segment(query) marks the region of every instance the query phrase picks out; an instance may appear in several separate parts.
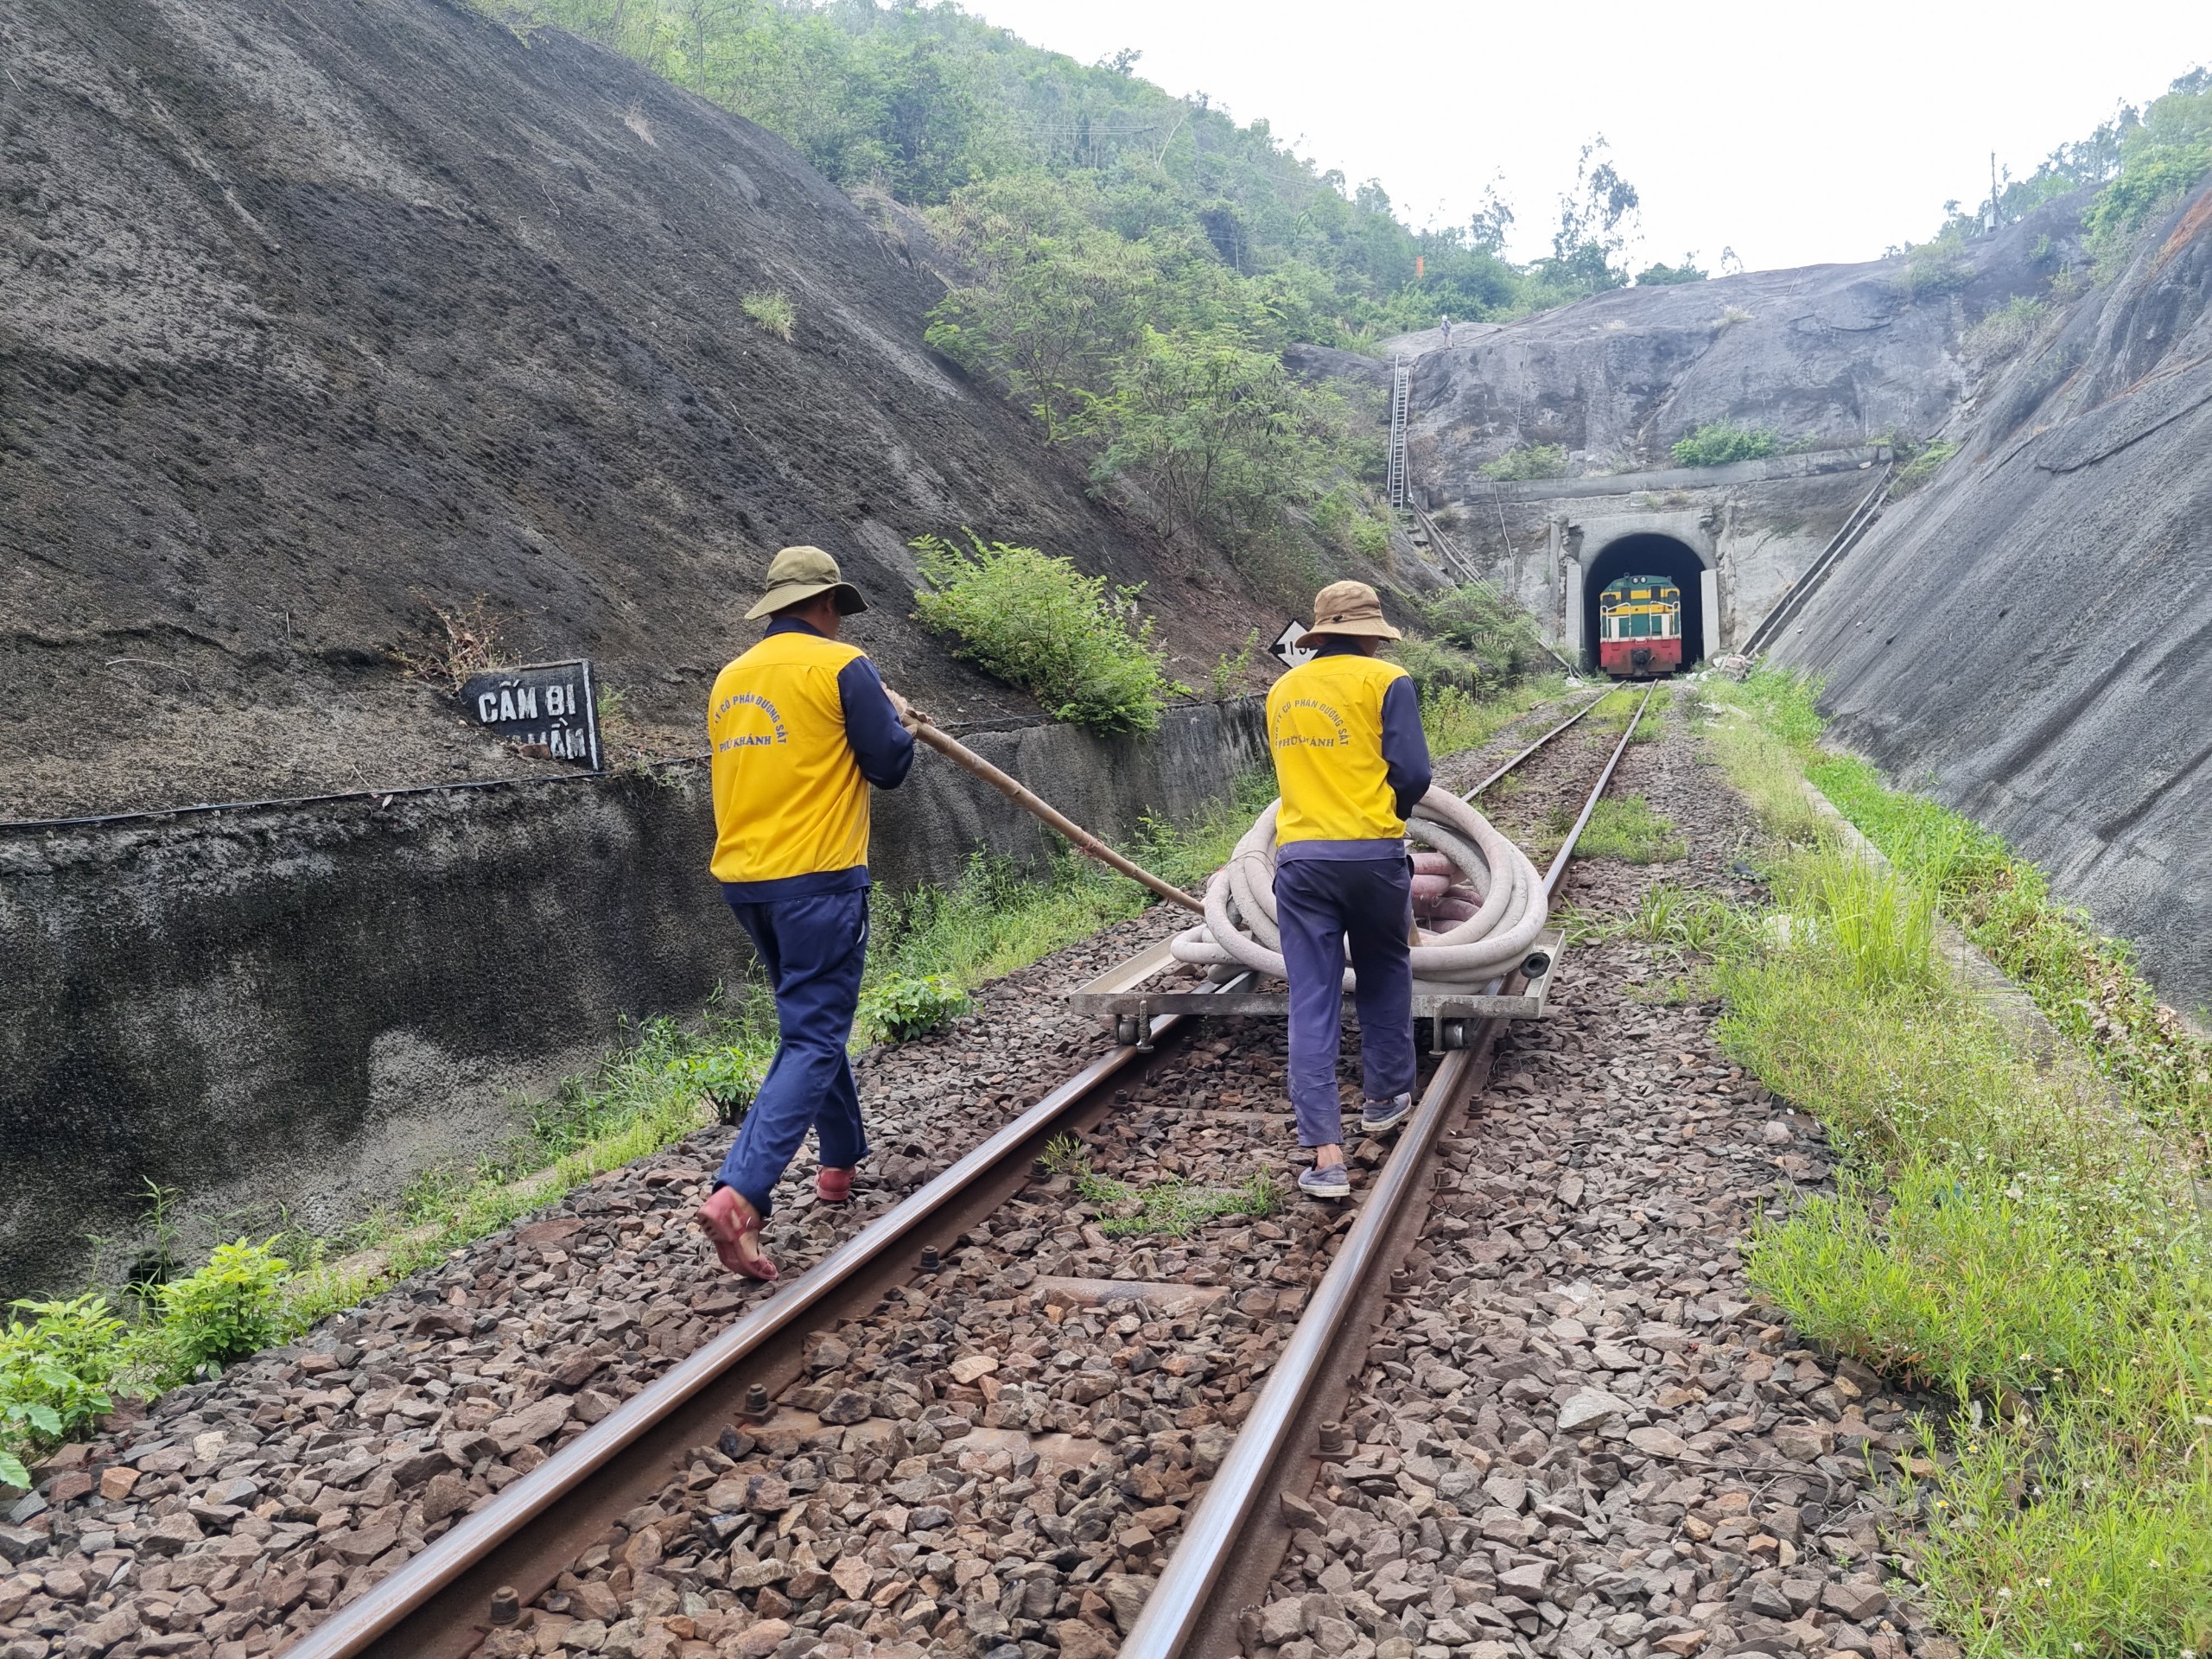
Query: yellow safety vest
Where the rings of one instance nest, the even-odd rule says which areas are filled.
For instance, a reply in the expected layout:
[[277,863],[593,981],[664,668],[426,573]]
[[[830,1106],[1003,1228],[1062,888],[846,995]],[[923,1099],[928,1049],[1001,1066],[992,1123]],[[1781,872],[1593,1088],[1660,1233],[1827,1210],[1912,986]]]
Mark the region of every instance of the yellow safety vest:
[[1399,665],[1360,654],[1341,653],[1315,658],[1287,672],[1272,687],[1267,702],[1268,730],[1282,802],[1276,835],[1278,845],[1308,840],[1395,840],[1406,833],[1389,785],[1382,748],[1382,703],[1387,689],[1407,672]]
[[855,868],[868,861],[870,791],[846,738],[838,674],[849,662],[865,654],[857,647],[796,630],[771,635],[723,668],[712,690],[708,721],[717,839],[710,869],[722,882],[755,882]]

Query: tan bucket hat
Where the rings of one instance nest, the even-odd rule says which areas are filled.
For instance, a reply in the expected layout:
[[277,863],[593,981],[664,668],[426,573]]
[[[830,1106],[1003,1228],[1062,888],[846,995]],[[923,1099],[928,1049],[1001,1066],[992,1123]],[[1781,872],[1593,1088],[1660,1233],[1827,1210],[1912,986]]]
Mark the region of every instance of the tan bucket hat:
[[1294,642],[1295,648],[1304,649],[1324,635],[1367,636],[1389,639],[1401,639],[1401,632],[1384,620],[1379,597],[1373,587],[1353,580],[1330,584],[1316,595],[1313,626]]
[[746,620],[757,620],[829,590],[836,593],[839,613],[849,616],[868,608],[857,589],[843,581],[837,563],[826,551],[810,545],[786,546],[776,554],[766,572],[767,592],[746,614]]

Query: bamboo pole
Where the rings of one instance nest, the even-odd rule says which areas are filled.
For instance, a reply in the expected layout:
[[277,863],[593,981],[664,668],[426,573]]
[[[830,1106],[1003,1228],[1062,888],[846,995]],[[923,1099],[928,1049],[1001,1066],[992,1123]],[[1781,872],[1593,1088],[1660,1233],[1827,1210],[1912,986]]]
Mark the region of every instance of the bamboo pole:
[[1133,863],[1036,796],[1023,785],[916,714],[913,736],[995,788],[1067,839],[1082,854],[1103,863],[1142,885],[1163,899],[1203,915],[1203,902]]

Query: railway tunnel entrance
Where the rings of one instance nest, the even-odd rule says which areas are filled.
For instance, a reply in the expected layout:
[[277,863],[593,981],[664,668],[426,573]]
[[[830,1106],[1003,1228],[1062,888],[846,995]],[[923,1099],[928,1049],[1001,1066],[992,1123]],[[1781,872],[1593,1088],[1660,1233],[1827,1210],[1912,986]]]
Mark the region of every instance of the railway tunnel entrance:
[[1707,652],[1703,563],[1689,545],[1669,535],[1638,531],[1606,543],[1592,557],[1582,581],[1582,632],[1586,666],[1596,664],[1599,596],[1606,585],[1624,575],[1664,576],[1680,589],[1681,599],[1682,662],[1685,669],[1702,660]]

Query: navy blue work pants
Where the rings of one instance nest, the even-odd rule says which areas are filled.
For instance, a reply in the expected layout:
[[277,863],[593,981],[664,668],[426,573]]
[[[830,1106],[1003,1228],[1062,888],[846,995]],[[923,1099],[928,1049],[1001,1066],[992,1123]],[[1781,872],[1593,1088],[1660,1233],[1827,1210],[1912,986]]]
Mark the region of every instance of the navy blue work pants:
[[823,1166],[842,1168],[855,1166],[868,1150],[847,1050],[856,1009],[868,942],[868,893],[865,889],[766,903],[729,902],[753,942],[774,987],[780,1046],[721,1170],[718,1183],[734,1187],[765,1218],[770,1212],[773,1189],[812,1128]]
[[1411,871],[1408,858],[1399,855],[1382,859],[1288,861],[1277,863],[1274,888],[1289,992],[1288,1083],[1301,1144],[1311,1147],[1342,1141],[1341,1109],[1337,1079],[1342,1010],[1342,976],[1347,946],[1357,981],[1356,1006],[1360,1027],[1364,1095],[1381,1101],[1413,1089],[1417,1066],[1412,1022],[1408,931],[1412,918]]

